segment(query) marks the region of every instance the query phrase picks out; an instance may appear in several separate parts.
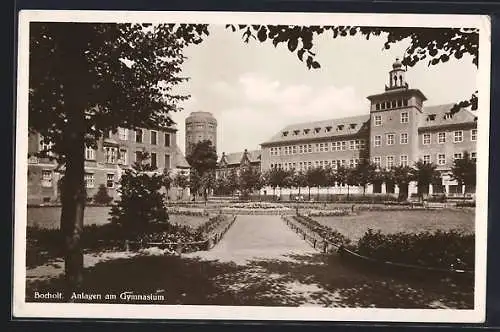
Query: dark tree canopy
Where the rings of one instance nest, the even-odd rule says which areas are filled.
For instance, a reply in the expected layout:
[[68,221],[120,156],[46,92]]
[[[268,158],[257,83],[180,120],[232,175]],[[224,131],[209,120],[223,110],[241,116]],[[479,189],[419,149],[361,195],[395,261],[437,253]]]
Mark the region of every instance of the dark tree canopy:
[[201,35],[208,35],[207,25],[141,24],[50,23],[36,22],[30,25],[29,127],[31,131],[40,133],[48,141],[54,143],[54,150],[62,161],[66,154],[64,143],[66,141],[69,106],[85,113],[85,126],[86,144],[95,147],[97,139],[109,131],[114,131],[119,127],[134,129],[139,127],[164,128],[173,125],[168,113],[179,110],[178,102],[184,100],[190,96],[176,94],[172,92],[173,87],[188,79],[180,76],[181,66],[185,58],[181,52],[188,44],[201,42]]
[[205,172],[215,170],[217,163],[217,156],[215,148],[210,140],[205,140],[199,142],[194,145],[190,154],[186,158],[190,166],[202,177]]

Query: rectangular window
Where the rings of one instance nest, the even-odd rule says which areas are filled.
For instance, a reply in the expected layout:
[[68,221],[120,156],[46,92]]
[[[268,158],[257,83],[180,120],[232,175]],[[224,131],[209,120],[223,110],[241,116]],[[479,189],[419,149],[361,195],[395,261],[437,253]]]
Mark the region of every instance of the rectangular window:
[[374,118],[374,122],[375,126],[381,126],[382,124],[382,120],[381,115],[375,115]]
[[349,166],[350,168],[354,168],[355,166],[355,161],[356,160],[353,159],[349,160]]
[[165,133],[164,136],[164,146],[166,147],[170,147],[170,133]]
[[463,141],[463,131],[459,130],[460,131],[455,131],[454,134],[454,143],[458,143]]
[[401,123],[408,123],[409,121],[409,116],[408,112],[402,112],[400,116],[401,116]]
[[477,156],[476,152],[471,152],[471,158],[473,161],[477,161]]
[[167,169],[170,169],[171,167],[170,160],[170,156],[169,154],[165,154],[165,166],[163,166]]
[[123,165],[127,165],[128,163],[128,154],[126,149],[120,149],[119,154],[119,163]]
[[107,174],[107,179],[106,184],[107,188],[113,188],[114,186],[114,174]]
[[386,159],[386,166],[387,168],[391,168],[394,167],[394,156],[387,156]]
[[52,156],[53,154],[54,153],[50,150],[53,148],[53,144],[52,142],[48,143],[43,141],[43,137],[40,137],[39,147],[39,151],[42,152],[46,152],[44,153],[48,156]]
[[459,153],[454,153],[454,157],[455,161],[457,159],[461,159],[463,158],[463,154],[461,152]]
[[122,127],[118,128],[119,139],[124,141],[128,140],[128,129],[126,128],[120,128]]
[[429,155],[425,155],[424,154],[423,159],[424,164],[429,164],[431,161],[431,156]]
[[406,155],[400,155],[400,165],[404,167],[407,166],[408,166],[408,156]]
[[150,158],[151,165],[153,168],[157,168],[157,157],[156,153],[151,153],[151,160]]
[[373,158],[373,160],[374,164],[378,167],[380,167],[381,163],[381,157],[379,156],[377,156]]
[[42,187],[52,187],[52,171],[50,170],[42,170]]
[[440,153],[440,154],[437,155],[437,164],[441,166],[445,165],[446,163],[446,158],[445,154]]
[[341,150],[343,151],[347,150],[347,141],[342,141],[341,144]]
[[446,141],[446,133],[444,132],[439,132],[437,138],[438,145],[439,144],[444,144]]
[[88,160],[95,160],[95,151],[94,149],[90,147],[86,147],[85,150],[85,159]]
[[477,139],[477,129],[472,129],[471,132],[471,141],[476,141]]
[[387,134],[387,145],[393,145],[394,143],[394,136],[396,135],[392,134]]
[[377,146],[381,146],[381,135],[375,135],[374,138],[374,146],[379,147]]
[[141,160],[142,151],[136,151],[135,154],[135,162],[140,162]]
[[143,130],[141,129],[137,129],[135,132],[135,141],[138,143],[142,143],[143,141]]
[[87,188],[94,188],[95,184],[95,179],[94,174],[90,173],[86,173],[84,178],[85,182],[86,189]]
[[356,141],[354,140],[350,140],[349,143],[349,149],[351,150],[355,150],[356,144],[355,146]]
[[157,145],[157,132],[155,131],[151,131],[150,142],[151,145]]
[[117,147],[104,147],[105,157],[105,161],[106,163],[115,164],[117,161],[117,154],[118,150]]
[[430,133],[427,133],[423,134],[423,144],[425,145],[429,145],[431,142],[431,135]]
[[308,144],[308,153],[312,153],[312,145],[310,144]]
[[401,133],[400,136],[400,144],[407,144],[408,142],[408,133]]
[[292,148],[292,154],[296,154],[297,152],[297,147],[295,144]]

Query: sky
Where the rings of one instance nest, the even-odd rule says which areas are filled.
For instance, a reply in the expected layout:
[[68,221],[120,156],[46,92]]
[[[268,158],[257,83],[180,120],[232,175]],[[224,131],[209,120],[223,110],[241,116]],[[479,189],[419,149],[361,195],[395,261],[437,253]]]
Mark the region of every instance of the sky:
[[[314,49],[322,68],[309,70],[284,44],[275,48],[270,42],[261,43],[252,41],[246,45],[241,38],[241,33],[225,29],[222,25],[210,25],[210,34],[201,44],[188,47],[184,53],[188,58],[183,65],[182,75],[191,78],[178,91],[190,94],[191,98],[181,105],[185,110],[171,114],[177,124],[178,132],[177,139],[179,147],[184,151],[185,133],[185,118],[193,111],[210,111],[218,121],[217,136],[217,154],[259,149],[261,144],[289,124],[366,114],[370,111],[367,96],[383,92],[388,80],[388,73],[397,57],[402,58],[409,41],[403,41],[395,44],[388,50],[382,49],[385,40],[383,36],[367,40],[360,36],[333,39],[326,34],[316,39]],[[477,89],[477,69],[468,55],[459,60],[453,59],[446,63],[428,67],[425,61],[407,69],[406,79],[410,87],[420,89],[428,99],[424,105],[451,103],[466,99]]]

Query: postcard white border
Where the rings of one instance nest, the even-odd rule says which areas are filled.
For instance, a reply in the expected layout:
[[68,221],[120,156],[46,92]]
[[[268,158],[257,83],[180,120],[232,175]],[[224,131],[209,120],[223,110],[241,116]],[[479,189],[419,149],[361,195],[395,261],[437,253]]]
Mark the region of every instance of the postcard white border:
[[[472,15],[396,14],[304,13],[197,12],[119,11],[22,10],[19,15],[17,108],[16,135],[15,194],[16,206],[15,211],[14,246],[13,317],[54,318],[139,319],[246,320],[309,321],[346,321],[460,323],[479,323],[485,321],[486,287],[486,261],[489,137],[491,43],[491,24],[488,16]],[[397,309],[282,307],[159,305],[25,303],[26,268],[25,264],[27,207],[27,173],[28,91],[29,25],[31,21],[88,22],[152,22],[234,24],[246,23],[257,24],[336,25],[447,27],[475,27],[480,29],[478,81],[479,99],[478,133],[477,149],[478,153],[476,226],[476,268],[474,310],[428,309]]]

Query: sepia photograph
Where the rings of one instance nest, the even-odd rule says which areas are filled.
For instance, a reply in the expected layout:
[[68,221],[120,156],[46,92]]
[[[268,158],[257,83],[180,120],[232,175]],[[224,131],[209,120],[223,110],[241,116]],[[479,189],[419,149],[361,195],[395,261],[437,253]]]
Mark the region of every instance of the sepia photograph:
[[485,320],[490,60],[490,23],[488,17],[469,15],[193,12],[29,11],[19,14],[15,189],[14,289],[13,312],[16,317],[81,318],[125,318],[326,321],[481,322]]

